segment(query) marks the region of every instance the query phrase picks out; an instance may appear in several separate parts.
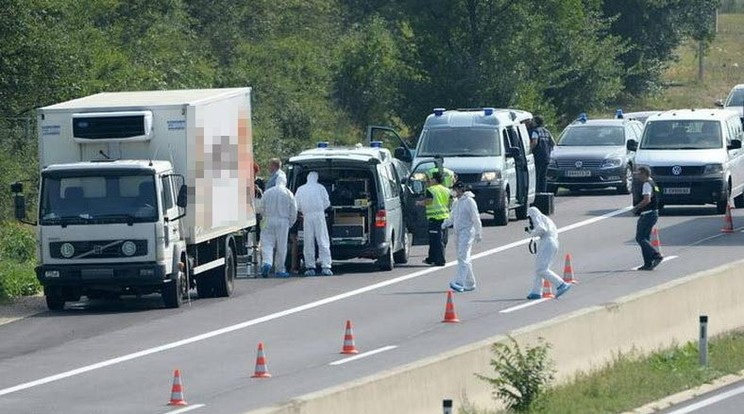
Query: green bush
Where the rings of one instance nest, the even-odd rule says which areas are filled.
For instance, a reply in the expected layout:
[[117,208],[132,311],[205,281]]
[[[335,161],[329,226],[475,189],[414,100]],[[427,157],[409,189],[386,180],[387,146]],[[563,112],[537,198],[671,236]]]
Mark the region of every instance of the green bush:
[[40,290],[40,285],[34,273],[34,262],[19,263],[5,260],[0,262],[0,299],[5,299],[23,296],[33,295]]
[[36,261],[35,256],[36,240],[32,230],[22,225],[11,222],[0,222],[0,299],[4,299],[34,294],[40,290],[40,285],[35,277],[34,268]]
[[554,371],[548,356],[549,345],[542,342],[533,347],[528,347],[523,350],[513,338],[509,337],[512,344],[494,343],[492,348],[497,357],[491,360],[490,364],[497,373],[497,377],[491,378],[476,374],[476,376],[494,386],[494,396],[503,401],[509,409],[519,413],[529,412],[539,405],[539,398],[553,379]]
[[0,222],[0,261],[13,261],[18,263],[22,263],[35,260],[35,250],[36,242],[34,233],[26,226],[12,222]]

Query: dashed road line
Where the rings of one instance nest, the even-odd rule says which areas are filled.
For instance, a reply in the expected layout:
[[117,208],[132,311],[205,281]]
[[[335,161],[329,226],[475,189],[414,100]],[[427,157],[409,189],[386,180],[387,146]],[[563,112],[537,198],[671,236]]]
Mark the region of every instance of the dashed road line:
[[390,345],[373,350],[350,357],[335,361],[330,363],[329,365],[340,365],[345,363],[350,362],[370,356],[391,350],[396,348],[398,346]]

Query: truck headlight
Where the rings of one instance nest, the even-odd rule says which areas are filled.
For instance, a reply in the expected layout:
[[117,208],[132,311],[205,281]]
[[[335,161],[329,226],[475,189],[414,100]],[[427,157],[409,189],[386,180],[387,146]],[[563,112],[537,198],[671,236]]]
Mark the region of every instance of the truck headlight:
[[74,246],[70,243],[63,243],[60,247],[60,254],[65,258],[70,258],[74,255],[75,251],[75,250]]
[[122,253],[126,256],[132,256],[136,253],[137,247],[135,243],[131,241],[127,241],[122,244],[121,249]]
[[610,158],[603,160],[603,161],[600,168],[604,169],[615,168],[619,167],[622,163],[622,160],[618,158]]
[[480,182],[481,181],[494,181],[500,179],[501,179],[501,175],[500,171],[486,171],[481,174]]
[[703,174],[722,174],[723,172],[723,168],[722,164],[709,164],[705,166]]

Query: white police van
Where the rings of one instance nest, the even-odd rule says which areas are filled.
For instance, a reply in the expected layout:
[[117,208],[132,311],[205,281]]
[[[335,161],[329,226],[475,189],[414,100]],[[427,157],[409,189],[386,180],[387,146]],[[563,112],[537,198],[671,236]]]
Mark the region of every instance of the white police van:
[[516,219],[526,219],[528,206],[535,200],[535,166],[529,143],[529,137],[525,122],[532,118],[532,114],[523,110],[490,108],[447,110],[437,107],[426,119],[416,147],[413,162],[414,177],[418,178],[421,173],[431,168],[440,160],[445,167],[455,172],[458,178],[472,188],[479,211],[493,214],[497,226],[508,224],[510,210],[515,210]]
[[744,207],[744,153],[742,149],[742,141],[744,134],[738,112],[722,109],[685,109],[668,111],[649,117],[646,122],[643,135],[639,144],[628,141],[628,149],[636,151],[635,159],[637,167],[644,165],[651,168],[654,181],[660,189],[660,208],[670,205],[692,205],[715,204],[719,214],[725,213],[729,199],[733,198],[736,207]]

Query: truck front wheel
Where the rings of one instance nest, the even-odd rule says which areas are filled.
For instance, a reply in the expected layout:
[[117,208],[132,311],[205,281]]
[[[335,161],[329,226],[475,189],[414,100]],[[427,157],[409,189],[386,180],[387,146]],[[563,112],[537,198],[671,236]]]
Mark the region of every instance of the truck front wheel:
[[45,297],[47,306],[49,310],[57,311],[64,309],[65,302],[65,298],[61,289],[62,288],[45,288]]
[[214,290],[215,296],[220,297],[227,297],[232,294],[234,287],[234,281],[236,274],[235,257],[231,247],[227,246],[225,254],[225,264],[223,268],[223,274],[218,278],[214,280],[215,285]]
[[184,273],[179,270],[175,278],[169,282],[164,283],[162,294],[163,303],[166,308],[178,308],[183,304],[183,300],[187,293],[187,285]]

